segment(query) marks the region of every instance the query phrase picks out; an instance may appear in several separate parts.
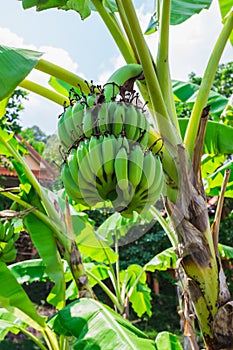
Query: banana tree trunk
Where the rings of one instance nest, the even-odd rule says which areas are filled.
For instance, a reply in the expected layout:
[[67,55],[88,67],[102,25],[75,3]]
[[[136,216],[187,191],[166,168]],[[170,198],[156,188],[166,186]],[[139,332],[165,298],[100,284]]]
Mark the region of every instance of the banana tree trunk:
[[194,159],[191,167],[188,163],[184,145],[178,145],[178,166],[180,170],[179,182],[179,193],[176,202],[166,199],[166,206],[174,227],[177,237],[178,245],[177,252],[180,266],[184,269],[186,276],[187,286],[203,336],[207,350],[227,349],[231,349],[233,342],[233,304],[230,300],[230,294],[228,290],[223,272],[221,268],[221,263],[217,256],[209,220],[204,191],[202,184],[198,162],[198,152],[195,153],[196,159]]

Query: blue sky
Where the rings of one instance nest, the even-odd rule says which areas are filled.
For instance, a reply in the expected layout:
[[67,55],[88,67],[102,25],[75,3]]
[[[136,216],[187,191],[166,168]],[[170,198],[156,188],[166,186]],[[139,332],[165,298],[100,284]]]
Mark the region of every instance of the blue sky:
[[[21,2],[16,0],[6,0],[0,14],[0,44],[4,45],[27,48],[45,52],[44,58],[62,66],[84,77],[97,83],[103,83],[114,70],[124,63],[116,46],[101,20],[96,13],[84,21],[80,19],[79,15],[73,11],[66,11],[52,9],[37,13],[35,9],[23,10]],[[222,26],[216,0],[214,0],[209,11],[202,11],[201,15],[196,15],[183,24],[172,27],[170,35],[170,52],[171,74],[173,79],[187,80],[189,72],[193,71],[200,75],[203,73],[208,57]],[[61,113],[61,107],[31,93],[29,100],[25,105],[25,110],[20,117],[24,128],[36,124],[48,135],[56,132],[57,115]],[[153,10],[152,5],[154,1],[139,1],[135,1],[137,11],[144,30],[146,28]],[[229,44],[224,52],[222,62],[233,61],[233,49]],[[29,77],[46,86],[48,77],[37,72]],[[148,37],[148,44],[151,48],[152,52],[156,52],[157,34]]]

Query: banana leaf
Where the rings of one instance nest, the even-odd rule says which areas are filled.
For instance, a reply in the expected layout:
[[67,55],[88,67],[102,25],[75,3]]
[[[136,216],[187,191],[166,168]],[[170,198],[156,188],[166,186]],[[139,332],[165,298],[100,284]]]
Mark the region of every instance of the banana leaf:
[[0,308],[0,341],[4,340],[5,336],[7,335],[9,331],[14,334],[18,334],[19,333],[21,328],[26,328],[28,325],[20,320],[20,319],[16,317],[11,313],[6,310],[7,309]]
[[[212,154],[217,155],[222,154],[229,155],[233,153],[233,145],[232,141],[233,137],[233,127],[228,126],[214,121],[208,121],[206,131],[203,150],[203,154]],[[181,132],[182,137],[184,137],[185,133],[188,123],[189,118],[179,118],[179,124]]]
[[158,350],[182,350],[182,347],[176,335],[166,331],[162,332],[160,332],[156,337],[156,341],[155,339],[156,345]]
[[147,339],[146,335],[135,327],[128,321],[123,318],[108,307],[93,299],[82,298],[82,299],[71,303],[50,319],[48,323],[55,332],[67,336],[72,336],[76,338],[73,349],[87,349],[122,350],[142,350],[146,349],[149,350],[156,349],[155,346],[154,341]]
[[151,307],[152,309],[151,301],[152,297],[151,296],[151,291],[147,284],[147,280],[146,273],[141,266],[135,264],[131,264],[127,269],[120,272],[120,280],[121,284],[124,284],[124,287],[128,292],[134,284],[139,275],[142,274],[137,284],[129,298],[129,299],[136,314],[140,317],[145,313],[147,313],[149,317],[152,315]]
[[[173,91],[175,98],[179,101],[187,103],[190,107],[191,108],[192,108],[197,96],[200,86],[196,84],[174,80],[172,82]],[[210,113],[215,119],[219,119],[220,116],[224,109],[228,103],[228,99],[225,97],[217,93],[218,92],[211,91],[209,95],[209,97],[207,103],[210,107]]]
[[[197,0],[193,1],[173,0],[171,1],[171,5],[170,24],[173,25],[181,24],[195,14],[201,13],[200,12],[204,9],[208,9],[212,1],[213,0],[205,0],[201,1]],[[146,35],[151,34],[157,31],[158,25],[158,18],[156,13],[152,15],[149,23],[147,28],[145,32]]]
[[[225,16],[229,13],[232,8],[232,0],[218,0],[220,10],[223,22],[224,22],[225,18]],[[230,36],[230,41],[233,46],[233,30]]]
[[174,251],[174,247],[173,249],[172,247],[165,250],[158,254],[149,261],[145,266],[146,271],[149,271],[154,272],[155,270],[164,271],[171,268],[176,269],[177,257]]
[[21,320],[29,325],[29,324],[36,329],[40,329],[45,327],[45,318],[39,315],[36,310],[33,304],[21,286],[8,268],[4,263],[0,262],[0,283],[1,287],[0,292],[0,307],[7,309],[10,312],[16,317],[20,318]]
[[[30,234],[32,240],[40,256],[43,260],[46,266],[46,272],[50,277],[55,284],[47,298],[48,302],[55,306],[59,309],[59,308],[63,307],[63,304],[65,296],[65,284],[62,261],[57,248],[57,245],[53,230],[46,224],[32,213],[29,213],[24,219],[24,224]],[[14,161],[13,160],[14,168],[17,173],[20,180],[21,186],[22,191],[21,196],[24,200],[45,214],[45,211],[41,202],[41,201],[24,172],[22,165]]]
[[0,46],[0,73],[1,71],[0,78],[0,101],[9,96],[15,89],[19,84],[31,71],[35,66],[43,53],[35,51],[23,49],[18,49],[4,46]]

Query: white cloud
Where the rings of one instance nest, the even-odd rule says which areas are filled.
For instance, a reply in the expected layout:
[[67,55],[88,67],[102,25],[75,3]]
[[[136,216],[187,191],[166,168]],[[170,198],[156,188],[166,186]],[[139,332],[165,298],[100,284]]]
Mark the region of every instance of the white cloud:
[[[25,109],[22,111],[20,119],[23,127],[29,127],[37,124],[47,135],[56,132],[57,126],[57,117],[62,111],[62,107],[50,101],[31,92],[29,96],[29,100],[23,102]],[[43,52],[44,54],[42,58],[69,70],[75,73],[78,69],[77,63],[73,62],[68,52],[63,49],[50,46],[43,46],[37,47],[34,45],[30,45],[25,43],[23,38],[17,35],[6,28],[0,28],[0,43],[3,45],[19,48],[23,48]],[[27,79],[31,80],[46,87],[51,88],[48,83],[49,77],[48,75],[35,69],[28,75]],[[82,72],[77,74],[83,76]]]

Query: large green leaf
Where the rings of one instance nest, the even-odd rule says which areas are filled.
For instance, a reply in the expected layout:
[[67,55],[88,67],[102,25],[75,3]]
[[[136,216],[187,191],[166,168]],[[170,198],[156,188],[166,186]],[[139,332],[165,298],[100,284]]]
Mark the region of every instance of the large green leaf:
[[[24,219],[25,226],[30,234],[32,240],[40,256],[43,260],[46,266],[46,272],[55,283],[47,299],[50,303],[58,308],[63,307],[63,303],[65,298],[65,282],[64,278],[63,265],[57,247],[56,241],[53,230],[46,224],[32,213],[29,213]],[[46,215],[46,213],[40,199],[34,189],[31,185],[25,173],[22,165],[14,161],[13,163],[16,171],[20,180],[21,186],[22,191],[21,196],[23,199]]]
[[76,337],[77,339],[72,349],[86,349],[123,350],[155,350],[155,346],[153,341],[146,338],[146,335],[136,328],[128,321],[122,318],[122,317],[106,306],[95,300],[83,298],[70,304],[60,311],[49,321],[49,325],[59,334]]
[[30,259],[32,260],[21,261],[16,263],[9,266],[9,268],[17,280],[20,284],[27,283],[40,282],[44,281],[50,277],[45,273],[46,267],[42,259]]
[[[218,0],[219,5],[221,14],[223,20],[224,22],[225,17],[232,9],[232,0]],[[231,44],[233,45],[233,30],[230,37]]]
[[28,325],[23,322],[18,318],[8,311],[6,309],[0,308],[0,341],[2,341],[5,337],[9,331],[14,334],[18,334],[20,332],[20,328],[26,328]]
[[150,271],[153,272],[156,270],[164,271],[171,268],[176,268],[177,258],[177,257],[174,251],[174,247],[173,249],[172,247],[165,250],[158,254],[154,257],[145,265],[146,271]]
[[156,338],[156,342],[157,350],[182,350],[182,347],[176,335],[166,331],[158,333],[158,334]]
[[226,190],[224,194],[225,197],[233,198],[233,162],[232,158],[231,160],[224,162],[224,164],[215,169],[215,171],[204,179],[208,182],[205,185],[205,189],[206,193],[208,196],[212,196],[219,195],[224,178],[224,174],[227,169],[231,170],[230,171],[230,174]]
[[74,10],[79,13],[82,19],[84,19],[90,15],[91,11],[91,1],[89,0],[78,0],[80,1],[74,0],[42,0],[44,1],[38,0],[21,0],[23,5],[23,8],[26,9],[31,8],[36,6],[36,10],[39,11],[55,8],[66,10]]
[[55,306],[59,309],[59,308],[63,307],[63,303],[65,298],[65,283],[62,263],[57,247],[55,238],[52,230],[45,224],[33,214],[29,214],[25,221],[25,225],[27,229],[30,234],[33,243],[37,249],[40,256],[43,260],[46,265],[46,272],[50,277],[55,284],[47,298],[48,302]]
[[40,58],[42,54],[41,52],[23,49],[18,49],[4,46],[0,46],[0,73],[1,71],[0,80],[0,100],[2,100],[12,93],[19,84],[31,71],[35,66]]
[[[199,13],[204,9],[208,9],[212,1],[213,0],[201,0],[203,1],[197,0],[192,1],[190,0],[172,0],[171,3],[170,24],[173,25],[181,24],[192,16]],[[145,32],[146,35],[151,34],[157,31],[159,24],[157,13],[156,13],[151,16],[151,18],[147,28]]]
[[131,295],[129,299],[131,303],[134,310],[140,318],[146,312],[150,317],[152,314],[151,307],[151,291],[147,284],[146,274],[142,267],[135,264],[131,264],[127,269],[120,272],[120,278],[121,284],[126,284],[126,290],[129,290],[134,284],[139,275],[141,276]]
[[[172,84],[173,88],[173,92],[176,98],[177,99],[182,102],[185,102],[192,108],[197,96],[200,86],[192,83],[173,80]],[[210,114],[215,118],[219,118],[224,109],[228,103],[228,99],[225,97],[217,93],[218,92],[211,91],[208,99],[207,103],[210,107]]]
[[90,224],[86,223],[77,215],[72,215],[72,221],[75,233],[75,239],[82,254],[90,257],[95,261],[108,263],[109,259],[113,263],[117,260],[117,255],[101,237],[95,233],[94,228]]
[[219,251],[220,255],[221,258],[226,259],[233,259],[233,247],[227,246],[222,244],[218,244]]
[[179,24],[185,21],[192,16],[199,13],[204,9],[208,9],[210,5],[212,2],[212,0],[172,0],[171,5],[171,12],[170,23],[173,25]]
[[[206,131],[203,150],[203,154],[215,154],[213,155],[222,154],[229,155],[233,153],[233,145],[232,141],[233,137],[233,127],[228,126],[214,121],[208,121]],[[183,138],[186,131],[189,119],[185,118],[179,118],[179,124],[181,132]]]
[[[120,214],[116,212],[107,218],[98,228],[97,233],[107,241],[109,245],[112,245],[114,241],[113,242],[113,238],[116,234],[119,238],[125,237],[128,233],[130,236],[130,232],[133,227],[135,227],[135,229],[133,233],[133,237],[129,237],[129,236],[126,238],[127,242],[134,240],[135,240],[135,236],[139,237],[140,236],[136,234],[136,228],[138,225],[142,225],[149,222],[148,221],[148,220],[152,221],[152,218],[143,217],[138,214],[137,212],[133,212],[133,216],[130,218],[126,218],[124,217]],[[143,232],[141,229],[140,233],[142,236]]]
[[[84,255],[90,257],[94,260],[100,262],[106,262],[111,261],[111,264],[115,262],[117,258],[117,254],[111,249],[107,241],[102,237],[96,233],[93,226],[91,225],[83,214],[76,211],[72,205],[69,205],[72,221],[75,238],[75,240],[83,256]],[[66,202],[63,198],[61,193],[54,193],[46,189],[46,192],[53,203],[57,202],[64,216],[65,214],[66,206]]]
[[23,321],[25,321],[28,325],[33,323],[33,327],[37,328],[43,327],[44,329],[45,323],[45,318],[40,316],[37,312],[29,298],[21,286],[8,268],[4,263],[0,262],[0,286],[1,284],[0,293],[0,307],[5,308],[11,312],[16,315],[18,309],[22,312],[19,316],[20,319],[23,314],[27,315],[27,318],[24,317]]

